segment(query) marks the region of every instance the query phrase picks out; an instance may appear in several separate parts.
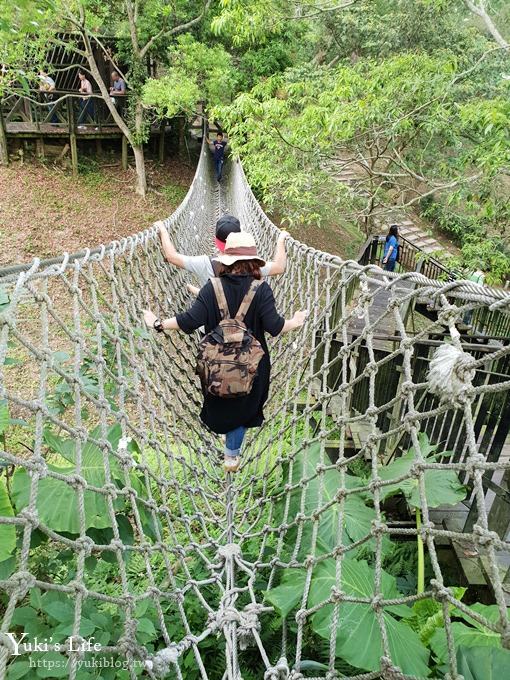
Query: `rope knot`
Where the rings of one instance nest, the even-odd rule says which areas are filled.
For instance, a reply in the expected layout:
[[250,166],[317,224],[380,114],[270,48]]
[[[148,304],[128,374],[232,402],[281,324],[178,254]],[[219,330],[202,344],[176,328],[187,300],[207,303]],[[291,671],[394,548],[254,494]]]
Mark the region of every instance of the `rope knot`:
[[451,596],[449,589],[435,579],[430,580],[430,584],[434,592],[434,599],[441,601],[448,601]]
[[11,576],[4,585],[3,588],[9,595],[16,594],[18,600],[22,600],[31,588],[32,589],[35,585],[36,581],[35,577],[29,571],[19,571]]
[[339,502],[347,496],[347,490],[344,488],[339,488],[335,495],[335,500]]
[[46,462],[42,456],[35,455],[30,460],[31,471],[37,473],[40,479],[45,478],[48,473],[48,468]]
[[159,651],[149,659],[146,660],[144,664],[147,670],[152,671],[156,677],[164,677],[169,674],[172,666],[177,664],[179,656],[179,648],[175,643],[171,643],[169,646]]
[[30,524],[33,529],[37,528],[39,524],[39,519],[38,514],[36,510],[29,510],[25,508],[18,513],[18,517],[25,519],[26,524]]
[[74,474],[69,476],[69,482],[71,486],[77,490],[80,488],[85,490],[88,486],[88,481],[82,476],[78,474]]
[[415,430],[419,432],[419,412],[415,410],[411,410],[405,414],[403,420],[404,428],[406,432],[410,433]]
[[315,559],[313,555],[307,555],[303,563],[303,566],[307,569],[312,568],[315,564]]
[[443,344],[435,351],[431,361],[427,378],[430,392],[440,397],[441,401],[448,401],[457,406],[461,404],[460,395],[465,396],[472,383],[476,371],[473,367],[473,357],[451,344]]
[[330,598],[329,598],[332,603],[338,603],[342,601],[345,595],[345,593],[336,586],[334,585],[332,586],[331,587],[330,594]]
[[84,584],[79,582],[80,581],[73,580],[68,583],[67,586],[73,591],[75,595],[81,595],[82,597],[86,597],[88,592],[87,589]]
[[383,534],[388,532],[388,526],[386,523],[378,521],[379,520],[372,520],[371,525],[372,526],[371,533],[373,535]]
[[406,680],[404,675],[399,667],[393,665],[391,659],[383,655],[380,660],[382,673],[382,678],[390,680]]
[[272,610],[272,608],[267,608],[255,603],[251,603],[246,606],[243,611],[238,612],[239,618],[239,626],[237,630],[237,635],[239,642],[239,646],[241,650],[245,650],[254,643],[255,639],[254,635],[254,631],[260,631],[261,627],[259,616],[263,611]]
[[377,594],[376,596],[375,594],[371,601],[371,605],[375,612],[376,611],[380,611],[382,608],[382,604],[383,598],[381,594]]
[[369,484],[368,482],[368,487],[372,494],[377,490],[381,488],[383,483],[381,479],[382,478],[377,477],[370,480]]
[[378,367],[377,362],[373,362],[371,361],[366,364],[364,371],[368,376],[373,375],[375,375],[378,371]]
[[473,532],[476,541],[479,545],[488,546],[492,545],[500,542],[500,538],[496,532],[485,529],[478,524],[473,525]]
[[465,463],[466,467],[466,472],[468,472],[470,476],[474,476],[475,472],[479,470],[484,468],[482,467],[486,462],[485,456],[481,453],[477,453],[469,458]]
[[241,548],[238,544],[234,543],[228,543],[218,548],[217,553],[218,557],[225,562],[228,559],[241,556],[242,552]]
[[108,495],[110,496],[112,500],[116,500],[118,496],[118,492],[119,493],[117,488],[114,484],[110,482],[111,483],[106,483],[103,487],[103,491]]
[[276,665],[268,667],[264,675],[264,680],[289,680],[289,669],[286,658],[280,658]]
[[114,539],[112,538],[109,545],[115,550],[119,550],[122,551],[126,548],[125,547],[121,539]]
[[85,554],[85,557],[90,557],[91,554],[94,547],[94,542],[89,536],[83,536],[78,538],[75,542],[79,550]]
[[307,613],[306,609],[299,609],[296,613],[295,615],[295,619],[298,624],[300,623],[304,623],[306,620]]
[[406,397],[410,395],[413,392],[414,384],[412,381],[403,381],[400,387],[401,395]]

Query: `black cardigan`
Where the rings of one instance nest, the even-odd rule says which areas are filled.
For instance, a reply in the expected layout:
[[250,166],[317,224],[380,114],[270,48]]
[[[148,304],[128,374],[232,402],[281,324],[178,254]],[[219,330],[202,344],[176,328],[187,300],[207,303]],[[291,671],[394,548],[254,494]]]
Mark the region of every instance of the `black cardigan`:
[[[265,338],[265,331],[276,337],[282,330],[285,320],[277,312],[272,291],[267,283],[263,282],[259,287],[245,319],[245,324],[262,345],[265,354],[259,364],[258,373],[249,396],[232,399],[226,399],[206,394],[200,417],[211,430],[222,435],[242,425],[246,427],[257,427],[263,423],[263,407],[268,395],[270,375],[270,364],[268,348]],[[204,325],[207,333],[212,330],[220,323],[220,314],[212,285],[209,281],[200,291],[196,300],[188,311],[177,315],[177,323],[182,332],[191,333]],[[246,275],[223,275],[221,279],[231,317],[235,315],[254,277]]]

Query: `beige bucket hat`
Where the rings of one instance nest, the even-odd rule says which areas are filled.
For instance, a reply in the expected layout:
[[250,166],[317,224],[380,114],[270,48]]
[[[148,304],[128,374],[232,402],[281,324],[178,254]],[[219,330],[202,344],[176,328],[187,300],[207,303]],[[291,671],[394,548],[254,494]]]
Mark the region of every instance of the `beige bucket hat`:
[[233,232],[228,235],[225,246],[225,251],[214,259],[225,265],[229,266],[238,261],[245,260],[257,260],[261,267],[265,265],[265,261],[258,256],[257,249],[253,236],[247,232]]

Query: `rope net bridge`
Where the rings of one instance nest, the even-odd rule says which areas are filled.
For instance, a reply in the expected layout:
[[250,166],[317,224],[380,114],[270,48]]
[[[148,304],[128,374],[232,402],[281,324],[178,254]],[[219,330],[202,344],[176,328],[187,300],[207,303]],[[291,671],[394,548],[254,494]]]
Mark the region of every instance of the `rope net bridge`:
[[[47,624],[48,653],[66,661],[65,671],[50,677],[245,679],[356,678],[462,677],[458,649],[464,627],[490,636],[494,647],[510,647],[504,580],[497,558],[510,552],[510,543],[490,528],[484,480],[508,473],[510,466],[480,453],[483,435],[476,421],[489,402],[506,399],[510,381],[502,369],[488,380],[486,366],[501,367],[508,357],[509,347],[497,343],[477,359],[459,339],[455,324],[467,310],[483,306],[499,313],[510,313],[509,295],[473,284],[430,281],[416,273],[399,276],[339,259],[288,239],[288,272],[272,282],[279,308],[288,317],[297,309],[309,309],[309,320],[299,333],[272,341],[272,380],[264,427],[248,432],[239,473],[226,478],[221,467],[222,441],[199,422],[200,389],[193,370],[197,338],[177,333],[155,337],[143,327],[141,310],[149,306],[166,316],[186,307],[191,301],[186,289],[187,274],[165,263],[154,228],[94,251],[2,270],[2,476],[0,526],[3,548],[1,599],[0,677],[5,677],[28,656],[13,656],[12,630],[34,635],[34,619]],[[270,257],[279,233],[255,200],[239,163],[233,161],[221,188],[214,180],[205,146],[191,187],[183,203],[165,223],[179,250],[192,254],[211,253],[214,222],[227,209],[253,233],[264,256]],[[438,555],[448,541],[459,541],[484,554],[493,606],[487,609],[467,602],[445,577]],[[402,589],[386,568],[388,557],[404,543],[428,554],[429,570],[423,592]],[[431,521],[431,507],[467,499],[476,517],[467,534]],[[99,656],[112,655],[123,663],[123,670],[94,672],[82,664],[92,653],[81,644],[93,636],[102,644]],[[417,298],[431,300],[438,314],[410,335],[406,319]],[[441,332],[446,340],[428,348],[431,371],[417,378],[415,361],[419,342]],[[437,622],[431,644],[411,620],[422,605]],[[389,498],[403,495],[410,519],[390,521]],[[372,304],[384,295],[384,307]]]

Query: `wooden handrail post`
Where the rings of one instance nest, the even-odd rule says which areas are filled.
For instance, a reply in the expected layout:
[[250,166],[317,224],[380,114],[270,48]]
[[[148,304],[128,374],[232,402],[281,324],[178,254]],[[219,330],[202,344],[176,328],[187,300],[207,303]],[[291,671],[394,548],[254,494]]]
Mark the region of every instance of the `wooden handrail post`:
[[0,102],[0,165],[5,166],[9,165],[9,159],[7,139],[1,106]]
[[67,96],[66,102],[67,104],[68,126],[71,153],[72,169],[73,175],[78,175],[78,157],[76,133],[76,129],[74,109],[72,96]]

